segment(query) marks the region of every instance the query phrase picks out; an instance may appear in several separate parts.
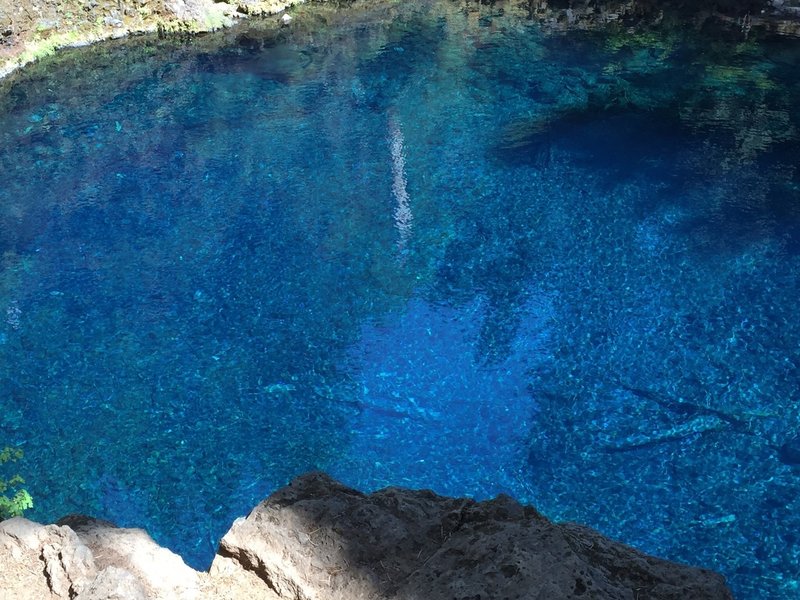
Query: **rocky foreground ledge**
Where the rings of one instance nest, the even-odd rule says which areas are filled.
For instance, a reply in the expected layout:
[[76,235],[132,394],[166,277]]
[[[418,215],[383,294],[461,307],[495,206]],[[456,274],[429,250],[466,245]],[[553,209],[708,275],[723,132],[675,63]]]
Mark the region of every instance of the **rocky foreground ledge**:
[[175,554],[157,545],[143,530],[118,528],[110,523],[81,516],[69,516],[55,525],[41,525],[19,517],[0,523],[0,598],[28,599],[121,600],[168,599],[327,600],[398,599],[411,600],[476,600],[505,599],[714,600],[733,599],[720,574],[653,558],[577,524],[553,524],[531,507],[524,507],[504,495],[486,502],[441,497],[431,492],[389,488],[367,495],[346,487],[320,472],[300,477],[259,504],[247,518],[238,518],[222,540],[209,572],[194,572]]

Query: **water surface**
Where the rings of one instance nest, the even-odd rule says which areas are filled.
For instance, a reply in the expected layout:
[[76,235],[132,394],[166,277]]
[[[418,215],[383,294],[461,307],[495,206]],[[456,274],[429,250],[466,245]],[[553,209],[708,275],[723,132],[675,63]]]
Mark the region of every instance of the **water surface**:
[[48,520],[76,511],[142,527],[198,567],[206,567],[229,522],[296,474],[318,467],[362,490],[398,484],[485,499],[503,491],[557,519],[576,519],[648,552],[721,571],[741,598],[795,598],[800,581],[800,470],[790,450],[798,429],[800,246],[798,41],[721,28],[699,35],[689,26],[557,33],[520,13],[481,5],[431,2],[381,5],[340,19],[316,8],[297,15],[294,30],[243,28],[181,46],[153,40],[74,51],[29,72],[6,91],[0,115],[0,399],[3,442],[24,448],[22,471],[37,505],[31,517]]

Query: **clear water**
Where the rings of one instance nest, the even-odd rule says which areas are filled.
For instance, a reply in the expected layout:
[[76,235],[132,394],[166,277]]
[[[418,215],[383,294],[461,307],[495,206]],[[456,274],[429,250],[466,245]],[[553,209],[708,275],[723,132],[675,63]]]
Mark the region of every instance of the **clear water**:
[[206,567],[229,522],[297,474],[317,467],[364,491],[392,484],[484,498],[505,492],[557,519],[578,520],[651,553],[720,570],[741,598],[797,598],[800,581],[800,470],[789,451],[799,428],[800,324],[796,311],[800,280],[800,93],[797,40],[664,28],[643,33],[558,33],[487,7],[435,2],[396,4],[332,20],[321,30],[313,8],[297,16],[295,32],[241,29],[179,46],[148,40],[67,53],[19,78],[3,95],[0,117],[0,398],[3,441],[26,451],[20,469],[37,504],[30,517],[48,520],[76,510],[147,530],[195,566]]

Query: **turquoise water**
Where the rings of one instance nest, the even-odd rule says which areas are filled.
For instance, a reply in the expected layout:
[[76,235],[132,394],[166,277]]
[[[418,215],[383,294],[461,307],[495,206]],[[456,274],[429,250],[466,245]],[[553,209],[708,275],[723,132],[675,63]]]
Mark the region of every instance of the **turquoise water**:
[[486,499],[503,491],[557,519],[578,520],[651,553],[721,571],[741,598],[797,598],[800,581],[800,371],[800,322],[795,313],[800,285],[800,94],[797,41],[728,29],[559,32],[489,7],[455,3],[403,4],[331,20],[323,30],[312,8],[296,15],[293,29],[240,29],[181,45],[149,40],[70,52],[19,77],[0,103],[0,390],[2,441],[26,452],[19,468],[37,505],[30,517],[47,520],[77,511],[146,529],[197,567],[206,567],[231,521],[297,474],[317,467],[362,490],[397,484]]

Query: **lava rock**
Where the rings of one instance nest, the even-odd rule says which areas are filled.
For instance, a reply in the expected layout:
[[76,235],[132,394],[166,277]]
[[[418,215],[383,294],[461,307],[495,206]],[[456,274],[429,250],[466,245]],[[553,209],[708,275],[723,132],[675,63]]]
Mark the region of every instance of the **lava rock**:
[[653,600],[704,599],[733,599],[721,576],[710,571],[689,567],[650,557],[577,524],[554,524],[530,507],[524,507],[505,495],[487,502],[441,497],[431,492],[389,488],[367,495],[346,487],[320,472],[300,477],[256,507],[246,519],[238,519],[222,540],[218,554],[268,582],[281,598],[326,598],[331,600],[356,598],[449,600],[456,598],[558,599],[562,598],[631,599],[637,596]]

